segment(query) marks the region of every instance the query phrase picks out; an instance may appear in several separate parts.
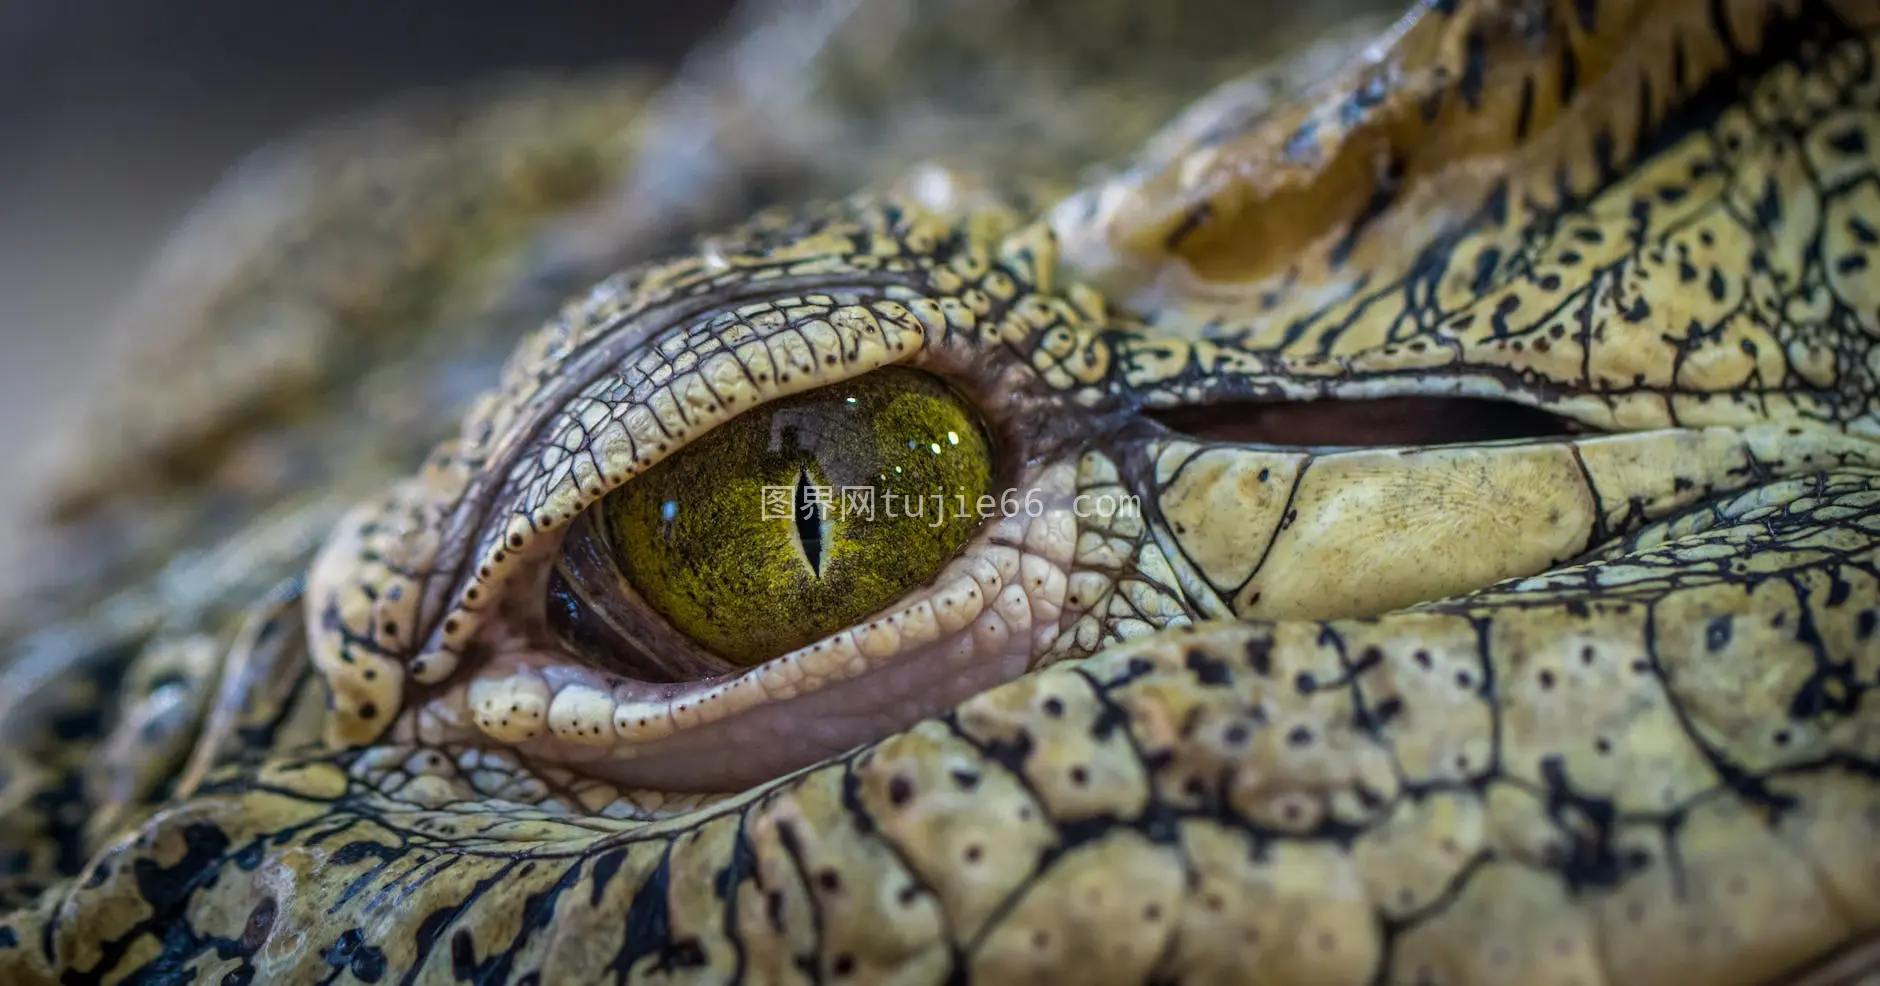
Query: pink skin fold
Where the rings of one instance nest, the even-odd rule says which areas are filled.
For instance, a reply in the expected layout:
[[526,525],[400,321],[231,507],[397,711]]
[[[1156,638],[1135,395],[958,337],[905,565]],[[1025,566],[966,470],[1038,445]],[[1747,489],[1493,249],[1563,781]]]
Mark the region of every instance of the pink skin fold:
[[405,712],[394,732],[420,742],[508,746],[530,760],[572,766],[585,775],[615,784],[679,792],[740,790],[804,767],[941,713],[971,696],[1021,675],[1067,624],[1066,595],[1077,536],[1074,471],[1066,465],[1028,469],[1016,485],[1033,493],[1040,516],[996,516],[939,574],[874,616],[825,639],[741,671],[677,685],[635,681],[578,663],[550,642],[537,578],[517,579],[507,587],[520,597],[478,631],[481,659],[438,692]]

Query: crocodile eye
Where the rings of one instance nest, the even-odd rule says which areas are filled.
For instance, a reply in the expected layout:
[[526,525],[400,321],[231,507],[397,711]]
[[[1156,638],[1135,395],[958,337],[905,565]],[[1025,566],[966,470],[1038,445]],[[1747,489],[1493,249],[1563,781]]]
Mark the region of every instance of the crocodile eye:
[[[571,535],[550,585],[552,624],[579,649],[636,677],[658,676],[622,648],[647,658],[643,605],[715,658],[746,668],[839,631],[933,577],[979,526],[978,503],[991,491],[992,452],[976,410],[938,378],[903,367],[887,367],[851,380],[765,404],[726,422],[605,497]],[[711,667],[679,667],[669,658],[658,660],[668,678],[694,677]]]

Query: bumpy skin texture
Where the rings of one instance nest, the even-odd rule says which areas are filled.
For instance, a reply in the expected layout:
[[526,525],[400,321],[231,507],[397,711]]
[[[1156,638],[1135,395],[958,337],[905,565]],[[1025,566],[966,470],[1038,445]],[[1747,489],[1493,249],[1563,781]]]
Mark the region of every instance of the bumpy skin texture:
[[[533,332],[423,467],[338,510],[350,491],[291,498],[256,528],[12,644],[6,763],[0,825],[14,912],[0,920],[0,978],[8,982],[696,982],[1835,983],[1880,976],[1880,281],[1870,261],[1880,238],[1880,10],[1867,3],[1590,3],[1430,2],[1309,87],[1327,48],[1214,90],[1117,169],[1064,196],[938,169],[857,197],[778,209],[600,281]],[[1041,492],[1042,513],[994,520],[944,571],[864,623],[755,669],[692,685],[656,686],[580,664],[544,631],[542,574],[583,510],[738,410],[894,362],[942,375],[981,406],[1012,485]],[[1576,425],[1535,435],[1458,437],[1435,398],[1497,401],[1464,417],[1505,421],[1520,404]],[[567,256],[639,249],[642,219],[575,231]],[[1140,497],[1141,513],[1080,514],[1078,494]],[[867,169],[844,161],[820,179],[837,188]]]

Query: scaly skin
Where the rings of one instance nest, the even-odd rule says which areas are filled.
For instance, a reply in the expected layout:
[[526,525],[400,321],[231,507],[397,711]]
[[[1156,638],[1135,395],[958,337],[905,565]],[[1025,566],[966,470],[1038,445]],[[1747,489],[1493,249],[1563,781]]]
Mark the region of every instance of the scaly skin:
[[[12,645],[0,827],[20,908],[0,921],[0,981],[720,982],[1853,983],[1880,977],[1880,275],[1880,10],[1867,3],[1726,3],[1431,3],[1317,86],[1229,82],[1149,141],[1132,163],[1064,196],[936,168],[859,196],[775,210],[598,282],[533,333],[422,467],[338,509],[397,443],[361,455],[290,445],[338,477],[288,497],[257,527],[97,603]],[[543,584],[575,521],[604,496],[740,411],[893,363],[944,376],[981,408],[1006,480],[1040,505],[987,523],[955,560],[869,620],[758,667],[662,686],[584,664],[550,633]],[[630,194],[581,214],[614,216],[565,255],[592,258],[644,243]],[[1141,513],[1092,514],[1082,495],[1140,496]],[[1574,425],[1507,434],[1519,405]],[[821,178],[837,188],[867,167],[843,162]]]

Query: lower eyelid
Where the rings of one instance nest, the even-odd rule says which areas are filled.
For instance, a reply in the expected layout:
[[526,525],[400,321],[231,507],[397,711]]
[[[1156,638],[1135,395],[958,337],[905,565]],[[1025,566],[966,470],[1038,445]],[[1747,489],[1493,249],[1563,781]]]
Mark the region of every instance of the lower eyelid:
[[769,701],[740,714],[668,733],[662,738],[631,742],[586,742],[576,732],[595,727],[582,721],[559,735],[549,724],[572,691],[606,696],[592,685],[567,682],[551,692],[540,675],[521,673],[471,688],[481,699],[499,701],[506,710],[518,694],[529,694],[524,713],[540,716],[527,728],[504,727],[499,738],[527,756],[571,765],[587,776],[627,786],[676,791],[737,791],[830,756],[951,707],[959,701],[1021,674],[1030,660],[1029,639],[1012,634],[997,654],[947,654],[958,642],[939,641],[905,654],[904,659],[812,693]]
[[[1025,671],[1042,641],[1060,632],[1073,546],[1067,519],[1074,474],[1060,466],[1033,487],[1061,488],[1041,518],[1007,517],[992,522],[929,588],[917,590],[883,614],[788,655],[738,673],[678,684],[626,680],[580,665],[557,653],[518,648],[493,653],[470,681],[433,698],[437,719],[464,723],[487,740],[510,744],[529,756],[578,766],[583,774],[623,784],[687,790],[730,790],[756,783],[917,721]],[[727,762],[725,744],[748,759]]]

